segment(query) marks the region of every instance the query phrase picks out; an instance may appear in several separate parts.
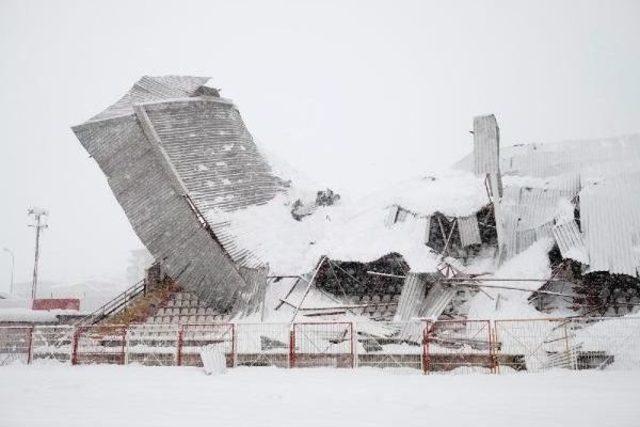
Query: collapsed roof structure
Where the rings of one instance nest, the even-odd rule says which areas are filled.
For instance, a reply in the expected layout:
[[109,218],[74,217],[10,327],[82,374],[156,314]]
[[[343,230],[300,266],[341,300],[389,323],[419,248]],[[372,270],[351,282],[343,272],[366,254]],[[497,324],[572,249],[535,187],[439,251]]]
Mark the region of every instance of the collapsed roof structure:
[[[224,97],[202,77],[144,76],[115,104],[72,130],[106,175],[110,186],[138,236],[171,279],[209,305],[231,315],[245,317],[260,312],[260,318],[296,317],[301,309],[311,316],[340,316],[365,315],[373,318],[405,320],[413,318],[463,315],[471,300],[481,298],[481,281],[500,276],[500,268],[541,242],[558,245],[561,261],[573,260],[581,274],[603,271],[637,278],[640,265],[640,201],[631,195],[640,188],[640,136],[547,145],[500,147],[498,126],[494,115],[474,118],[474,152],[448,172],[409,180],[351,202],[330,191],[309,187],[258,149],[233,103]],[[527,285],[533,292],[558,272],[544,269]]]

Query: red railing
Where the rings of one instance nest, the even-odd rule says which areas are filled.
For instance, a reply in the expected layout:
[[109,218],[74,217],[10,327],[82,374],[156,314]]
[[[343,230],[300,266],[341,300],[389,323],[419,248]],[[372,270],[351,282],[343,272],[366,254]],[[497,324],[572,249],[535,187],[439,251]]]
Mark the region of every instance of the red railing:
[[348,367],[355,367],[353,322],[311,322],[309,323],[294,323],[290,343],[290,367],[313,367],[324,366],[341,368]]
[[77,364],[94,363],[195,366],[201,366],[200,350],[209,345],[221,346],[226,355],[228,366],[328,367],[347,368],[366,366],[385,368],[399,367],[421,369],[426,373],[451,372],[495,372],[522,371],[537,372],[552,369],[640,369],[640,318],[589,318],[502,320],[492,322],[485,320],[420,321],[408,322],[349,322],[279,323],[236,323],[171,325],[101,326],[66,326],[0,327],[0,365],[12,363],[30,363],[35,360],[50,359]]

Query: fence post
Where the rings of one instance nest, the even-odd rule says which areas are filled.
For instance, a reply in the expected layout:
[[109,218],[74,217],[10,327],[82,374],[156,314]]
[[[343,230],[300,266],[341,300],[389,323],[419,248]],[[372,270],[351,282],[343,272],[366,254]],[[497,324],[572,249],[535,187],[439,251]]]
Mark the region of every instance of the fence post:
[[289,348],[289,367],[294,369],[296,360],[295,359],[295,323],[292,327],[290,331]]
[[231,331],[232,335],[231,340],[232,341],[231,348],[231,367],[236,367],[236,359],[237,361],[236,354],[236,347],[235,324],[231,322]]
[[356,368],[357,364],[357,348],[354,344],[355,337],[357,333],[355,329],[354,322],[350,322],[350,346],[352,362],[352,368]]
[[567,330],[567,323],[569,322],[564,322],[563,327],[565,346],[566,356],[569,367],[572,370],[576,370],[576,368],[570,345],[569,344],[569,338]]
[[32,360],[32,350],[33,336],[33,332],[34,328],[32,325],[29,330],[28,352],[27,359],[27,364],[30,364]]
[[429,337],[430,321],[426,321],[423,331],[423,373],[428,374],[430,370],[429,344]]
[[491,322],[492,321],[488,320],[489,334],[489,342],[491,358],[491,373],[499,374],[498,345],[495,327],[491,328]]
[[121,364],[124,365],[126,364],[127,354],[127,339],[128,335],[126,326],[122,326],[122,337],[121,356],[121,360],[122,360]]
[[176,360],[177,366],[182,366],[182,358],[183,336],[184,332],[183,328],[183,324],[179,326],[177,341],[177,355]]
[[77,358],[78,348],[79,338],[81,331],[81,327],[77,327],[74,332],[73,335],[72,349],[71,360],[71,364],[73,365],[77,365],[78,363],[78,356]]

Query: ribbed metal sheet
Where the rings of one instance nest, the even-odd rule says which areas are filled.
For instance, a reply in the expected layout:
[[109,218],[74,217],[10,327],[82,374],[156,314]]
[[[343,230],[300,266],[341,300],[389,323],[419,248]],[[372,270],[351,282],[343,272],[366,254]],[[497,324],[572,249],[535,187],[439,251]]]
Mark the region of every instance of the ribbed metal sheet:
[[581,172],[590,171],[590,174],[602,174],[619,173],[621,163],[636,170],[640,167],[640,134],[592,140],[571,141],[553,144],[529,144],[502,148],[500,166],[503,173],[527,176],[546,177],[564,174],[568,172]]
[[640,174],[630,174],[617,177],[604,178],[599,182],[588,185],[580,192],[580,213],[581,225],[584,235],[584,240],[589,257],[589,271],[608,271],[612,273],[620,273],[636,276],[640,263],[640,196]]
[[567,176],[565,178],[542,183],[543,187],[539,188],[522,185],[509,185],[504,188],[503,198],[500,203],[501,220],[504,226],[504,235],[503,260],[508,259],[525,250],[538,240],[545,237],[552,237],[553,220],[558,213],[560,203],[563,199],[568,202],[574,199],[577,194],[579,182]]
[[564,258],[570,258],[585,264],[589,264],[589,258],[581,234],[575,221],[572,220],[560,223],[553,226],[553,235]]
[[481,244],[481,240],[479,227],[476,215],[470,216],[457,218],[457,223],[461,241],[463,247],[470,246],[476,244]]
[[499,174],[499,132],[496,119],[494,115],[480,116],[474,118],[473,126],[474,130],[474,173],[478,175],[491,174]]
[[449,292],[449,288],[445,289],[436,282],[444,277],[439,273],[415,273],[409,272],[406,277],[404,282],[395,316],[393,321],[407,321],[418,318],[425,317],[436,317],[440,315],[448,303],[455,295],[455,291]]

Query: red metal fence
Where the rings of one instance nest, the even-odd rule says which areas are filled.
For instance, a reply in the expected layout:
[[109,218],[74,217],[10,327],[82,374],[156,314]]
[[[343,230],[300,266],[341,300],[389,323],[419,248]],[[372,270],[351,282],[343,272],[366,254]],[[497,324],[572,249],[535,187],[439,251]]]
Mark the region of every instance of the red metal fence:
[[154,324],[125,327],[111,325],[82,327],[60,326],[0,327],[0,364],[25,363],[46,359],[75,364],[92,363],[201,366],[200,350],[209,345],[223,346],[228,366],[324,367],[349,368],[355,367],[406,368],[420,369],[427,373],[454,372],[500,372],[519,371],[538,372],[553,369],[640,369],[640,318],[612,318],[499,320],[494,322],[486,320],[421,321],[405,322],[324,322],[287,324],[283,323],[239,323],[167,325]]
[[0,330],[0,365],[4,365],[16,362],[30,363],[32,359],[32,337],[33,327],[5,327]]
[[227,366],[231,367],[235,366],[235,328],[234,324],[228,323],[220,324],[193,324],[183,325],[179,332],[178,340],[177,359],[178,366],[202,366],[202,361],[200,357],[200,349],[205,346],[212,345],[221,345],[224,349],[227,361]]
[[457,371],[462,372],[495,371],[494,350],[490,321],[486,320],[452,320],[450,321],[428,321],[424,331],[424,353],[425,357],[424,366],[425,372]]
[[123,326],[86,326],[78,327],[75,334],[71,360],[73,364],[125,364],[125,350],[126,344],[127,328]]
[[294,323],[292,331],[290,349],[290,367],[317,367],[322,366],[339,368],[354,367],[355,361],[353,323],[347,322],[315,322],[311,323]]

